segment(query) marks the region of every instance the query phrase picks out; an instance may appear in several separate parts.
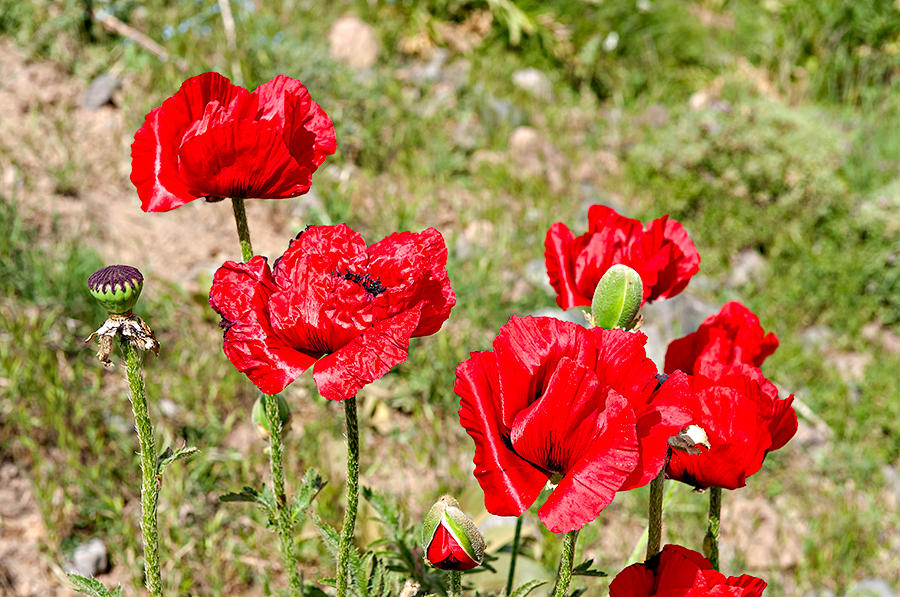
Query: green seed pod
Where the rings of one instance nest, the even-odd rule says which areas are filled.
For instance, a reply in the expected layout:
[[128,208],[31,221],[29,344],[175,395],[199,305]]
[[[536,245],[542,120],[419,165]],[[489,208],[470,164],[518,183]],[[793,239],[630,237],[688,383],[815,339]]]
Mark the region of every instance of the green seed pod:
[[88,285],[91,295],[99,301],[110,315],[120,315],[129,314],[139,297],[143,286],[143,276],[137,268],[126,265],[111,265],[94,272],[88,279]]
[[483,559],[485,547],[484,539],[474,522],[460,509],[459,504],[452,496],[445,495],[430,509],[424,520],[422,532],[422,541],[426,562],[433,567],[444,570],[468,570],[480,565]]
[[[255,425],[260,435],[263,439],[268,439],[270,434],[268,422],[266,415],[264,402],[265,396],[260,396],[255,402],[252,409],[252,420]],[[278,412],[282,427],[282,434],[288,430],[291,418],[291,414],[289,406],[285,399],[280,394],[276,396],[278,407]]]
[[592,302],[592,317],[594,326],[609,329],[615,328],[630,329],[635,325],[637,316],[643,300],[643,285],[639,274],[633,269],[625,265],[617,264],[609,268],[597,285]]

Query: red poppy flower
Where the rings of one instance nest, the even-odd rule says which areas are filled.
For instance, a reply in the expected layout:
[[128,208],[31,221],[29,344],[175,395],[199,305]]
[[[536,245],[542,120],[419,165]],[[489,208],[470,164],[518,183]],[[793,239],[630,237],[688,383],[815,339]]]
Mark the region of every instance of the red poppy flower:
[[711,448],[695,455],[673,450],[667,469],[667,476],[698,488],[716,487],[734,489],[745,486],[747,477],[758,471],[768,453],[784,446],[796,432],[798,423],[795,411],[792,407],[793,395],[785,399],[778,399],[777,389],[761,375],[758,368],[747,365],[736,365],[716,381],[701,375],[690,376],[679,371],[671,375],[665,385],[672,385],[672,391],[688,397],[684,403],[693,413],[692,423],[704,428]]
[[312,174],[337,147],[332,121],[314,100],[300,81],[280,75],[250,92],[217,73],[205,73],[186,80],[177,92],[148,114],[132,145],[132,179],[146,213],[168,211],[201,197],[282,198],[298,196],[310,190]]
[[410,338],[434,334],[446,320],[456,300],[446,272],[447,249],[442,235],[432,227],[420,233],[398,232],[368,247],[361,236],[343,224],[334,226],[310,227],[295,238],[271,271],[265,257],[257,256],[246,263],[227,262],[216,271],[210,294],[210,305],[223,317],[224,350],[230,361],[265,394],[277,394],[314,363],[314,378],[321,394],[329,400],[344,400],[406,359]]
[[700,326],[697,331],[672,341],[669,345],[666,354],[664,371],[669,372],[680,370],[690,374],[699,373],[714,379],[718,378],[734,365],[746,364],[758,367],[762,365],[763,361],[777,349],[779,342],[775,334],[764,332],[756,315],[741,303],[732,301],[724,304],[719,313],[707,318]]
[[611,208],[594,204],[588,211],[588,232],[576,238],[565,224],[555,223],[548,231],[545,241],[545,262],[550,281],[557,293],[557,302],[562,309],[583,305],[590,305],[594,291],[600,279],[610,266],[617,264],[628,265],[639,273],[644,284],[643,297],[645,302],[674,297],[682,291],[699,268],[700,258],[696,248],[681,224],[664,216],[650,222],[645,228],[640,221],[624,217]]
[[699,553],[677,545],[665,545],[661,552],[643,563],[636,563],[622,570],[612,581],[609,588],[609,597],[704,597],[708,596],[723,597],[760,597],[767,585],[764,580],[747,575],[727,577],[714,569],[710,562]]
[[558,483],[538,513],[549,530],[558,534],[582,528],[610,503],[617,491],[643,486],[659,473],[666,455],[668,439],[689,423],[689,414],[677,405],[683,398],[665,384],[656,394],[655,365],[645,356],[644,334],[599,328],[587,329],[572,323],[544,317],[512,318],[493,342],[493,351],[477,352],[458,366],[455,391],[461,398],[460,421],[475,442],[475,475],[484,490],[487,511],[499,515],[519,515],[532,505],[550,478]]

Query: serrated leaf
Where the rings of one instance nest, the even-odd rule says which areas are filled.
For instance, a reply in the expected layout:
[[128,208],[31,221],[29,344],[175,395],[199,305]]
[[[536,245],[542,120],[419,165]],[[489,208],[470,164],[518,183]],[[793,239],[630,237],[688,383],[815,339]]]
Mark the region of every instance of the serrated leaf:
[[308,509],[314,500],[327,483],[322,478],[315,469],[308,469],[305,474],[300,488],[297,495],[293,499],[291,507],[291,517],[295,527],[302,525],[306,517]]
[[525,597],[532,591],[536,588],[548,583],[548,581],[538,580],[532,580],[522,585],[516,589],[509,597]]
[[274,525],[275,510],[274,497],[265,485],[262,492],[248,486],[244,486],[240,492],[231,492],[219,496],[219,502],[240,502],[255,503],[267,514],[268,520],[268,526]]
[[323,520],[314,512],[310,515],[319,532],[326,548],[333,558],[337,559],[339,551],[340,540],[340,536],[336,529]]
[[117,593],[111,594],[104,584],[95,578],[89,578],[73,573],[68,573],[67,575],[74,588],[80,592],[93,597],[113,597],[113,595],[121,595],[121,588],[117,588]]
[[184,446],[173,451],[169,446],[159,455],[157,462],[157,471],[159,475],[171,464],[176,461],[189,458],[199,451],[199,449],[195,447],[190,447]]

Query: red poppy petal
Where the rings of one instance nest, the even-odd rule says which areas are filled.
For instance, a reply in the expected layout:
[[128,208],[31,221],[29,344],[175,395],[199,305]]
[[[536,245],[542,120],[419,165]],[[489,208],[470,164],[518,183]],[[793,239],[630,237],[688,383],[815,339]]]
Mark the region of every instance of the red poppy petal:
[[573,249],[574,235],[564,223],[556,223],[550,227],[545,238],[545,263],[550,284],[555,290],[557,294],[556,301],[563,310],[576,306],[591,304],[591,299],[581,294],[577,289],[574,272],[574,253]]
[[631,401],[633,408],[637,409],[648,403],[657,385],[656,375],[657,371],[656,365],[646,355],[645,348],[648,336],[641,332],[629,332],[618,329],[607,330],[602,328],[591,328],[591,332],[599,349],[597,357],[597,370],[601,377],[602,382],[612,387]]
[[539,518],[552,533],[565,533],[581,528],[596,517],[612,500],[622,484],[637,464],[639,456],[639,447],[636,436],[634,413],[626,399],[610,390],[602,415],[605,419],[602,435],[592,442],[581,458],[565,475],[539,511]]
[[792,405],[794,397],[792,393],[788,398],[774,401],[773,405],[772,418],[769,425],[769,429],[772,439],[772,445],[768,450],[769,452],[782,448],[795,435],[798,429],[798,421],[796,413]]
[[654,263],[658,276],[648,300],[666,299],[677,295],[686,287],[692,277],[699,271],[700,255],[683,226],[677,221],[668,219],[667,215],[649,222],[642,237],[643,251],[646,259],[651,262],[655,256],[662,259]]
[[206,129],[185,140],[179,150],[179,172],[186,185],[197,193],[203,195],[227,197],[282,198],[297,196],[307,192],[311,184],[311,170],[297,163],[290,154],[278,130],[271,123],[246,120],[233,120]]
[[664,465],[669,448],[668,440],[690,424],[694,418],[686,405],[692,396],[688,376],[681,372],[674,372],[654,395],[651,403],[636,411],[637,421],[637,435],[641,448],[639,464],[623,484],[621,491],[643,487],[655,478]]
[[554,473],[566,473],[601,431],[597,426],[603,396],[594,399],[599,385],[596,374],[590,369],[564,356],[553,369],[542,395],[527,407],[519,411],[514,420],[510,435],[510,443],[517,454],[537,466]]
[[375,298],[360,285],[344,278],[344,274],[363,272],[366,266],[366,246],[363,237],[344,224],[333,226],[310,226],[298,236],[274,265],[274,279],[278,288],[270,300],[270,318],[273,328],[284,338],[295,346],[308,348],[322,354],[336,351],[375,323],[375,318],[368,308]]
[[368,247],[368,272],[388,289],[375,301],[388,317],[422,302],[422,317],[413,336],[426,336],[437,332],[449,316],[451,309],[456,303],[456,297],[451,287],[446,268],[448,253],[443,236],[433,227],[420,233],[404,232],[393,234]]
[[329,400],[345,400],[351,398],[366,385],[382,377],[394,366],[406,360],[410,338],[418,323],[421,309],[413,308],[392,318],[380,321],[335,352],[324,357],[316,363],[313,375],[320,394]]
[[500,420],[495,401],[495,394],[499,391],[495,354],[488,352],[475,352],[457,367],[454,391],[461,399],[459,412],[460,422],[475,442],[474,473],[484,492],[486,509],[493,514],[504,516],[518,516],[534,503],[547,481],[547,475],[509,449],[505,437],[500,434]]
[[480,564],[472,559],[444,525],[439,523],[427,548],[426,559],[433,566],[442,570],[471,570]]
[[575,324],[547,317],[523,317],[512,316],[508,324],[504,325],[493,344],[499,371],[499,398],[497,402],[502,425],[508,430],[512,428],[514,419],[519,411],[544,392],[544,387],[559,359],[566,356],[579,363],[596,363],[596,349],[587,330]]
[[222,317],[226,330],[224,336],[224,352],[235,367],[246,375],[265,394],[275,394],[281,391],[315,362],[316,357],[296,350],[279,338],[270,327],[266,311],[266,303],[274,285],[268,265],[264,257],[256,256],[249,263],[241,264],[229,261],[219,268],[215,274],[210,294],[210,304]]
[[655,580],[653,570],[641,563],[636,563],[625,568],[613,579],[609,586],[609,597],[650,597],[654,595],[653,589]]
[[298,80],[283,75],[279,75],[257,88],[252,94],[258,99],[258,107],[257,120],[271,120],[283,134],[284,141],[295,160],[313,171],[322,164],[328,155],[332,155],[336,149],[335,131],[331,120],[318,104],[311,99],[307,88]]
[[749,575],[744,575],[728,577],[726,583],[731,586],[744,588],[744,591],[738,595],[745,597],[758,597],[762,595],[764,590],[767,586],[766,581]]
[[144,125],[138,130],[131,148],[132,160],[131,179],[136,188],[145,212],[161,212],[171,210],[204,195],[191,189],[178,172],[178,151],[184,134],[191,124],[202,116],[206,105],[213,100],[225,106],[229,106],[247,96],[248,92],[217,73],[205,73],[186,80],[178,91],[146,116]]
[[[697,487],[716,487],[734,489],[745,486],[746,479],[761,468],[766,452],[772,441],[768,429],[760,415],[759,404],[753,400],[741,395],[740,391],[734,388],[713,385],[698,391],[695,383],[694,399],[697,403],[694,422],[705,430],[709,438],[710,449],[698,455],[691,455],[674,450],[666,472],[669,477]],[[694,378],[694,382],[708,383],[702,379]]]

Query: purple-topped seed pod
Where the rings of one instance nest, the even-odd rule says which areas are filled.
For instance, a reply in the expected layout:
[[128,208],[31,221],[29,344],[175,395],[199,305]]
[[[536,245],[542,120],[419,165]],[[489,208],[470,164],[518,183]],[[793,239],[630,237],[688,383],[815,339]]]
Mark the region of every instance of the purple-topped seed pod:
[[88,279],[88,285],[90,292],[110,314],[121,315],[129,314],[139,298],[143,285],[143,276],[137,268],[127,265],[111,265],[94,272]]

